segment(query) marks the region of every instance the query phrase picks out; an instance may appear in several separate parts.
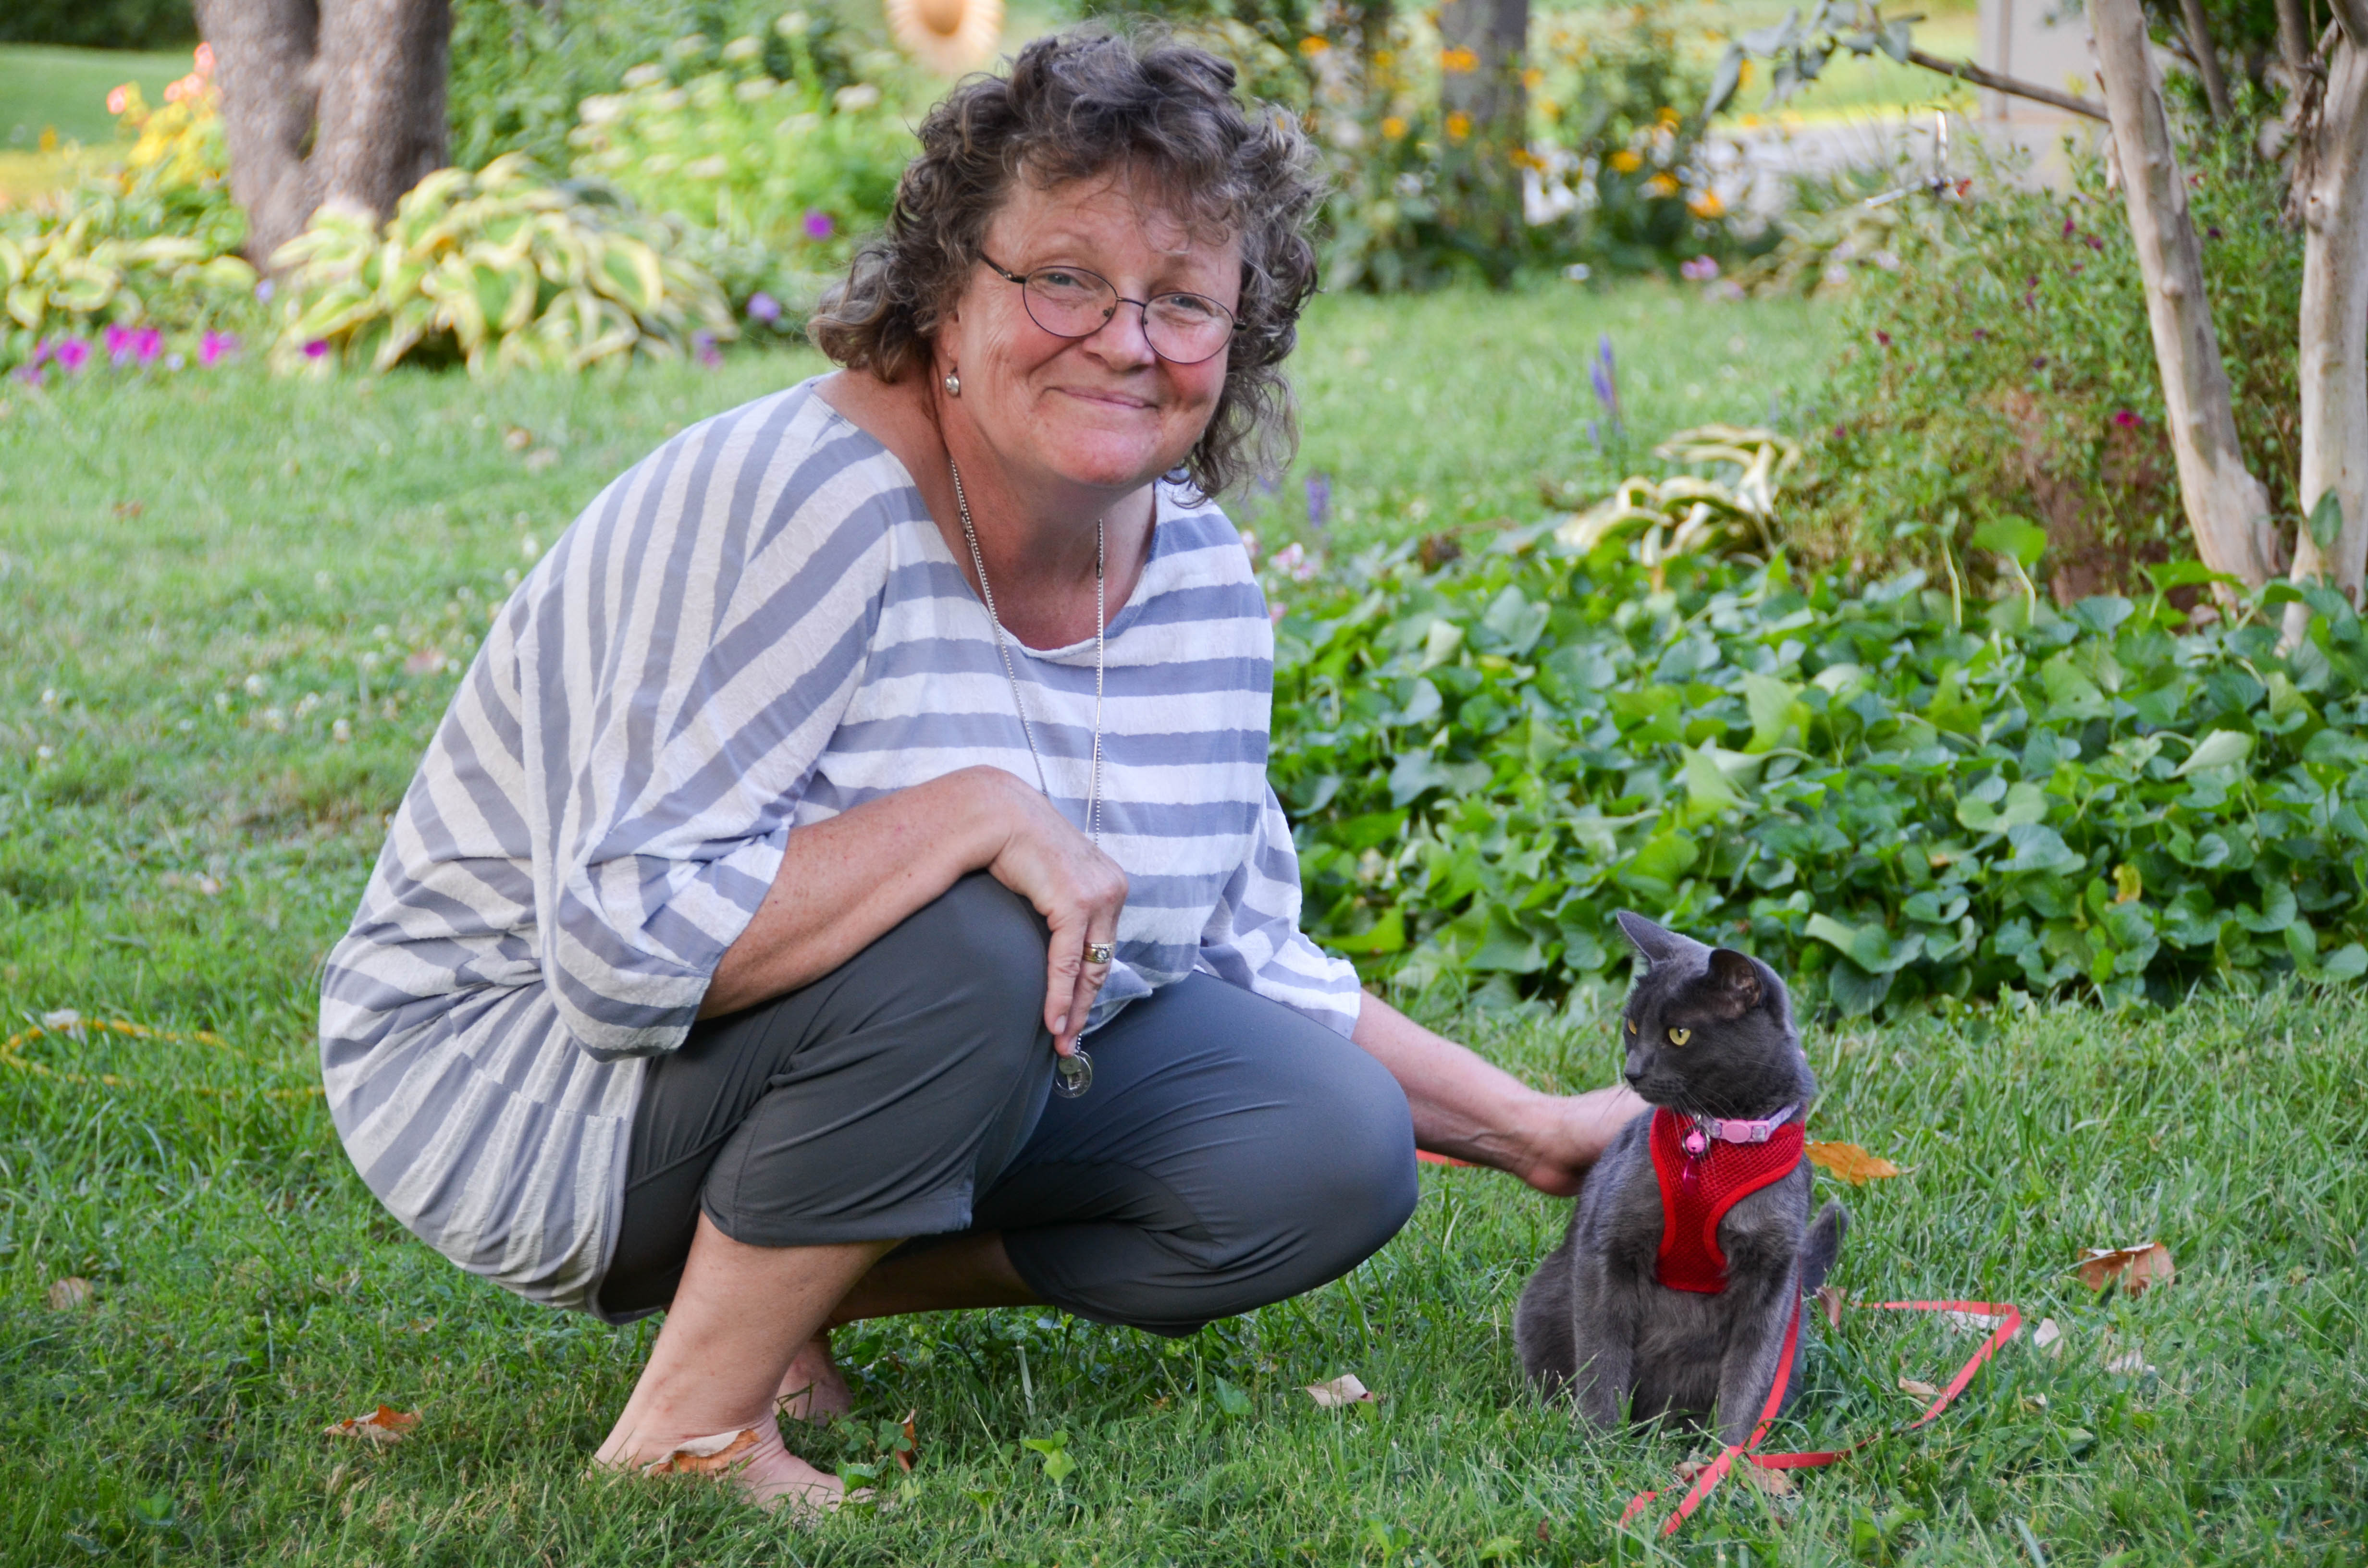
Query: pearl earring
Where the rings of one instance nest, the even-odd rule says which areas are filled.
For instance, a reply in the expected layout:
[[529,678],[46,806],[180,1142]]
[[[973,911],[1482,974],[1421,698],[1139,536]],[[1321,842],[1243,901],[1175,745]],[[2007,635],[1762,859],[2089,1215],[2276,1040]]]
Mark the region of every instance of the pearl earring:
[[948,395],[958,398],[962,392],[962,385],[958,373],[950,372],[943,379],[942,384]]

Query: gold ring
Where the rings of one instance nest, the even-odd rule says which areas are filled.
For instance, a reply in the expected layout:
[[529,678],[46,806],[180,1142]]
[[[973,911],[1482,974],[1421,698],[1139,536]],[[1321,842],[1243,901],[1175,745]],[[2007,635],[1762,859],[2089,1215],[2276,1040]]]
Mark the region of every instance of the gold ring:
[[1086,949],[1087,960],[1095,964],[1106,965],[1111,962],[1113,958],[1113,946],[1108,943],[1087,943]]

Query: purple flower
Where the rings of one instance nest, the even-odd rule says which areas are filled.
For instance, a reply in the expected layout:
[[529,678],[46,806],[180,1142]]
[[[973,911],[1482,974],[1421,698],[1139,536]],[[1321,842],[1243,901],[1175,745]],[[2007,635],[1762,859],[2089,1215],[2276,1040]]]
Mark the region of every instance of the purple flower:
[[1318,472],[1308,476],[1304,486],[1308,524],[1311,528],[1320,533],[1328,526],[1331,500],[1331,482],[1328,473]]
[[47,367],[36,358],[17,367],[14,373],[16,379],[29,385],[38,386],[44,381],[47,371]]
[[199,347],[199,365],[204,368],[211,368],[222,360],[236,353],[239,340],[232,334],[210,331],[203,335]]
[[2062,237],[2070,238],[2077,233],[2076,223],[2072,218],[2068,216],[2065,220],[2062,231]]
[[1987,335],[1987,329],[1975,328],[1971,335],[1975,342],[1985,341]]
[[803,222],[803,232],[809,239],[818,242],[829,240],[837,231],[835,222],[830,214],[818,209],[806,210]]
[[322,339],[314,339],[304,344],[302,351],[308,359],[318,360],[327,354],[330,347],[326,341]]
[[2117,427],[2126,429],[2135,427],[2140,422],[2139,417],[2132,411],[2125,408],[2116,411],[2112,416],[2112,422]]
[[112,323],[104,330],[104,345],[112,365],[120,369],[131,359],[136,335],[131,328]]
[[69,374],[78,374],[87,365],[91,351],[87,342],[76,337],[59,340],[51,350],[52,356],[61,368]]
[[1716,258],[1707,256],[1700,256],[1683,262],[1679,269],[1681,278],[1691,281],[1705,281],[1716,278],[1721,271]]
[[268,303],[273,297],[277,288],[272,279],[267,278],[257,281],[254,290],[256,299],[259,301]]
[[1873,334],[1879,345],[1886,348],[1892,345],[1891,335],[1885,331],[1878,329]]
[[719,368],[723,362],[723,358],[713,335],[702,331],[694,335],[693,343],[696,356],[701,365],[710,369]]
[[2208,226],[2206,232],[2206,239],[2217,241],[2223,237],[2221,230],[2216,226]]
[[161,330],[149,326],[132,333],[131,344],[131,351],[142,366],[151,366],[162,355],[164,341]]
[[1597,357],[1589,366],[1590,385],[1594,394],[1609,416],[1615,432],[1623,426],[1617,386],[1616,365],[1611,335],[1606,332],[1600,336]]
[[768,326],[779,321],[782,314],[782,308],[779,301],[766,292],[760,290],[751,296],[746,304],[746,314],[751,321]]
[[1602,446],[1600,422],[1590,419],[1586,425],[1586,431],[1590,444],[1600,451]]

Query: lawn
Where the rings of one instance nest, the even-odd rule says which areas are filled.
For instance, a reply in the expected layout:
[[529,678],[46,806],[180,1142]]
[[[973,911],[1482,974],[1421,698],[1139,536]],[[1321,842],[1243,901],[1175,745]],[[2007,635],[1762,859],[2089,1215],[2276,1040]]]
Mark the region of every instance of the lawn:
[[[1172,1344],[1027,1310],[896,1323],[845,1335],[860,1421],[792,1442],[821,1463],[875,1462],[882,1425],[916,1411],[920,1462],[893,1508],[800,1533],[698,1488],[587,1482],[582,1466],[624,1395],[651,1335],[532,1308],[451,1268],[382,1217],[347,1165],[312,1086],[314,968],[352,909],[396,793],[506,587],[607,478],[677,426],[808,373],[811,358],[754,356],[619,379],[271,383],[248,371],[0,397],[0,1037],[62,1008],[155,1032],[42,1032],[0,1074],[0,1440],[15,1458],[0,1506],[0,1562],[906,1563],[1650,1562],[2358,1562],[2368,1540],[2359,1238],[2368,1221],[2357,1086],[2368,1073],[2368,1009],[2320,994],[2201,998],[2175,1014],[2109,1017],[2077,1006],[1964,1028],[1813,1029],[1810,1053],[1827,1087],[1815,1130],[1891,1156],[1906,1174],[1846,1194],[1857,1221],[1836,1282],[1871,1295],[2010,1300],[2065,1331],[2059,1355],[2013,1344],[1935,1426],[1804,1479],[1793,1499],[1732,1487],[1669,1548],[1612,1530],[1610,1519],[1700,1444],[1679,1437],[1593,1440],[1523,1396],[1509,1341],[1512,1299],[1567,1208],[1486,1173],[1429,1170],[1415,1221],[1373,1262],[1328,1290]],[[1637,447],[1680,423],[1795,408],[1814,387],[1816,317],[1800,307],[1721,307],[1647,287],[1413,301],[1321,301],[1305,334],[1304,471],[1331,475],[1335,540],[1377,540],[1465,519],[1535,516],[1539,477],[1600,483],[1583,360],[1611,332]],[[1899,1378],[1942,1382],[1974,1344],[1934,1320],[1859,1313],[1818,1354],[1789,1448],[1833,1446],[1914,1414]],[[1456,1009],[1437,996],[1413,1002],[1540,1085],[1602,1083],[1615,1046],[1597,1019]],[[2156,1237],[2175,1251],[2179,1279],[2137,1300],[2095,1296],[2067,1270],[2082,1247]],[[412,1438],[381,1453],[320,1433],[382,1401],[422,1416]],[[1320,1413],[1297,1388],[1349,1370],[1388,1397],[1374,1409]],[[1059,1435],[1077,1469],[1056,1485],[1020,1440]],[[1297,484],[1264,501],[1268,528],[1305,528]],[[92,1283],[86,1305],[50,1304],[65,1277]]]

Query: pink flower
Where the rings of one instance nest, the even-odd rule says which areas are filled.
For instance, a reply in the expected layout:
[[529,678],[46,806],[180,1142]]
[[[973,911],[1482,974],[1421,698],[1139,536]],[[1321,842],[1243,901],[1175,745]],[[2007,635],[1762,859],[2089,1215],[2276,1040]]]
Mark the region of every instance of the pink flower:
[[720,367],[723,360],[713,335],[704,332],[694,334],[693,343],[697,358],[703,367],[713,369]]
[[210,76],[215,69],[216,56],[210,43],[201,42],[195,50],[193,60],[196,74]]
[[120,368],[131,359],[133,353],[133,342],[135,335],[131,328],[119,324],[109,324],[104,331],[104,344],[112,365]]
[[1316,562],[1308,558],[1303,545],[1293,540],[1270,557],[1270,567],[1284,574],[1295,582],[1304,583],[1310,581],[1315,576],[1318,569]]
[[199,347],[199,363],[202,368],[211,368],[238,351],[238,338],[233,334],[210,331],[203,335]]
[[154,327],[139,329],[133,335],[131,344],[132,351],[142,367],[152,365],[163,353],[164,341],[161,330]]
[[90,347],[87,342],[77,338],[67,338],[57,341],[51,352],[61,369],[70,374],[79,374],[86,365],[90,357]]
[[329,352],[329,346],[325,340],[314,339],[304,344],[302,351],[308,359],[320,359]]
[[106,105],[110,115],[120,116],[125,112],[129,105],[130,85],[120,85],[112,89],[107,97]]
[[835,221],[829,213],[817,209],[809,210],[804,214],[803,225],[805,235],[814,241],[826,241],[832,237],[836,229]]
[[2124,408],[2116,411],[2112,416],[2112,422],[2118,427],[2125,429],[2136,427],[2141,421],[2134,412]]
[[1874,335],[1879,345],[1887,348],[1892,343],[1892,338],[1886,331],[1876,329]]
[[1701,256],[1683,262],[1679,269],[1681,278],[1691,281],[1706,281],[1719,277],[1720,267],[1715,258],[1708,256]]

